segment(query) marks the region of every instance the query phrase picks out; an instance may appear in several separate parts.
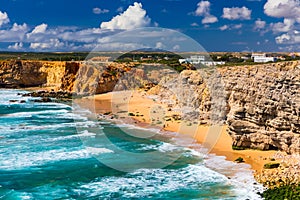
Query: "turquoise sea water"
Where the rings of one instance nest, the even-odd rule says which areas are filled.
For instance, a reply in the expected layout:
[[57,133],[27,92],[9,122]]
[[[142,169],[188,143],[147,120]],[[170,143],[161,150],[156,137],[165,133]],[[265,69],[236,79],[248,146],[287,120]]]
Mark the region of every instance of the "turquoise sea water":
[[[0,199],[151,199],[261,199],[256,193],[262,190],[262,186],[256,183],[246,165],[241,165],[226,161],[221,157],[210,155],[203,155],[200,150],[201,146],[196,146],[193,150],[182,146],[184,138],[175,140],[171,133],[163,135],[156,130],[145,130],[125,125],[117,125],[111,122],[103,121],[94,121],[82,115],[73,113],[74,107],[59,103],[39,103],[33,102],[31,97],[22,97],[17,95],[18,90],[0,90]],[[156,131],[152,138],[136,138],[127,134],[129,132],[135,133],[152,134]],[[130,153],[143,155],[150,152],[159,152],[151,156],[133,157]],[[170,158],[176,158],[174,162],[168,163]],[[165,164],[162,169],[156,163]],[[12,103],[8,100],[19,100]],[[25,104],[19,101],[25,99]],[[130,152],[129,155],[123,152]],[[122,171],[117,169],[127,169]]]

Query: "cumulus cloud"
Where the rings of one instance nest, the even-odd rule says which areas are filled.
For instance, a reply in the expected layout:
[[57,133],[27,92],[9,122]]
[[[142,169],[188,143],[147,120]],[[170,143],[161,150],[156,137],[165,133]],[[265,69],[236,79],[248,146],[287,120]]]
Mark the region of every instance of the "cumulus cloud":
[[275,38],[277,44],[299,44],[300,42],[300,32],[298,31],[294,31],[290,33],[286,33],[279,36]]
[[10,30],[15,31],[27,31],[28,29],[28,27],[26,23],[23,23],[23,25],[19,25],[16,23],[14,23],[12,29]]
[[255,21],[254,29],[256,30],[260,30],[265,28],[266,26],[266,21],[264,21],[259,18]]
[[202,24],[205,24],[214,23],[218,22],[218,18],[210,14],[210,7],[211,5],[209,1],[201,1],[197,4],[197,8],[195,12],[194,11],[195,16],[200,16],[205,17],[202,20]]
[[243,25],[241,24],[237,24],[233,26],[233,29],[238,29],[242,28]]
[[41,33],[45,33],[48,26],[47,24],[43,23],[43,24],[36,26],[31,33],[34,34]]
[[6,12],[1,12],[0,10],[0,27],[4,24],[6,24],[10,22],[10,21]]
[[191,26],[196,27],[200,26],[199,25],[199,24],[195,22],[191,24]]
[[218,21],[217,17],[216,17],[212,15],[208,15],[210,16],[205,16],[202,20],[202,24],[206,24],[213,23],[219,22]]
[[114,17],[108,22],[102,22],[100,26],[102,30],[103,29],[112,29],[110,30],[119,29],[128,30],[148,26],[152,20],[146,15],[146,11],[142,8],[142,4],[140,3],[135,2],[134,5],[128,7],[128,9],[124,12]]
[[155,48],[158,49],[164,49],[166,46],[161,42],[157,42]]
[[223,13],[222,17],[226,19],[233,20],[250,20],[251,18],[251,16],[252,10],[248,9],[248,8],[244,6],[242,7],[241,7],[223,8]]
[[18,50],[22,50],[23,48],[23,43],[21,42],[19,43],[15,43],[14,45],[10,45],[9,44],[8,49],[15,50],[15,51]]
[[93,13],[96,14],[104,14],[109,12],[109,10],[107,9],[103,9],[96,7],[94,8],[93,9]]
[[27,36],[29,39],[32,35],[41,34],[42,34],[46,32],[48,25],[44,23],[41,24],[35,27],[32,31],[33,32],[28,33]]
[[202,1],[198,3],[197,6],[198,6],[195,12],[195,15],[198,16],[203,16],[210,13],[210,2],[208,1]]
[[[281,35],[280,35],[275,38],[276,43],[279,44],[298,44],[300,40],[299,32],[297,29],[299,28],[300,20],[300,1],[298,0],[267,0],[267,1],[264,6],[264,10],[265,14],[271,17],[279,18],[283,18],[283,22],[271,23],[270,25],[270,29],[275,33],[285,33]],[[294,47],[296,46],[291,45]]]
[[222,31],[228,30],[241,29],[243,25],[241,24],[233,24],[229,25],[224,25],[218,28]]
[[291,19],[284,19],[283,23],[281,22],[275,23],[271,23],[270,26],[273,32],[277,33],[278,32],[288,32],[292,30],[293,30],[294,26],[295,20]]
[[300,1],[298,0],[268,0],[264,6],[264,11],[266,15],[273,17],[282,18],[295,19],[299,24],[300,22]]
[[50,39],[49,42],[41,42],[31,43],[29,48],[36,50],[51,49],[58,49],[63,47],[64,45],[65,44],[57,39]]
[[25,35],[28,31],[28,29],[27,24],[19,25],[16,23],[14,23],[11,29],[4,30],[0,30],[0,42],[16,42],[22,40],[25,36]]
[[229,26],[228,25],[224,25],[218,28],[222,31],[229,29]]

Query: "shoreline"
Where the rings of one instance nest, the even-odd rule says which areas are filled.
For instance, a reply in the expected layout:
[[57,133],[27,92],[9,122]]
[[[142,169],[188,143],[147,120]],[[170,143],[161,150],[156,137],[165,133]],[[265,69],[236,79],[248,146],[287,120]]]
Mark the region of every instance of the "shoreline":
[[[228,161],[234,161],[239,157],[243,158],[244,163],[249,164],[254,172],[259,174],[262,173],[263,167],[266,163],[270,163],[270,160],[273,159],[277,151],[244,150],[233,150],[231,145],[232,141],[231,137],[227,132],[227,126],[225,125],[213,128],[207,125],[203,125],[193,124],[187,121],[170,119],[165,117],[170,115],[177,116],[178,113],[171,111],[167,111],[167,107],[167,105],[157,102],[147,97],[145,93],[141,92],[135,92],[128,95],[116,95],[110,92],[80,99],[77,103],[85,108],[90,110],[96,114],[105,114],[108,118],[119,119],[126,119],[125,123],[136,125],[143,128],[151,128],[155,127],[160,129],[163,131],[168,131],[187,135],[193,138],[199,143],[210,150],[206,153],[214,154],[218,156],[225,156]],[[212,139],[208,137],[210,135],[216,131],[216,137]],[[165,113],[159,113],[161,109],[162,110],[166,111]],[[112,108],[112,99],[114,102],[114,108]],[[127,111],[123,113],[120,111]]]
[[[214,156],[220,156],[227,161],[236,162],[236,159],[242,159],[244,163],[249,165],[248,169],[257,182],[262,184],[267,188],[271,189],[275,187],[280,187],[286,185],[298,184],[300,181],[300,169],[297,155],[289,155],[280,151],[265,151],[249,149],[245,150],[232,150],[232,139],[227,131],[228,127],[226,125],[218,126],[201,125],[187,120],[180,119],[180,113],[170,110],[166,104],[157,101],[153,96],[149,96],[146,92],[142,91],[126,91],[130,94],[123,94],[120,92],[112,92],[73,99],[81,107],[90,110],[95,116],[103,115],[105,119],[113,119],[115,121],[147,129],[155,128],[163,134],[169,132],[186,136],[196,140],[188,144],[183,145],[189,148],[195,149],[195,144],[200,144],[204,149],[203,153]],[[264,164],[278,164],[279,168],[265,168]],[[36,91],[36,87],[29,90]],[[45,88],[37,88],[43,90],[48,90]],[[165,112],[159,113],[163,110]]]

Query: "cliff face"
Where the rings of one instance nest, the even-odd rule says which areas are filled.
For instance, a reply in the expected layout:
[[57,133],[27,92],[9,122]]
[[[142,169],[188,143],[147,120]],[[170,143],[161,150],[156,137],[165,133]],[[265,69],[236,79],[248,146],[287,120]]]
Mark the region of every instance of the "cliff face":
[[160,78],[166,74],[174,75],[167,70],[160,70],[159,74],[156,70],[152,70],[155,66],[134,68],[134,64],[124,64],[112,63],[108,65],[101,64],[91,65],[87,63],[23,61],[0,61],[0,87],[13,87],[52,86],[65,91],[81,94],[98,94],[120,89],[136,88],[149,85],[149,89],[160,81],[160,85],[153,88],[148,92],[160,95],[160,100],[168,103],[174,109],[181,108],[184,115],[192,120],[198,118],[202,124],[227,123],[229,132],[233,139],[233,146],[266,150],[271,149],[276,149],[291,153],[300,153],[300,62],[284,62],[250,66],[228,67],[218,69],[217,73],[209,71],[203,73],[194,71],[183,71],[174,79]]
[[60,87],[62,77],[64,76],[65,62],[51,62],[29,61],[0,61],[0,86],[3,87],[13,88],[24,87],[47,86],[53,86]]
[[[233,146],[265,150],[281,150],[290,153],[300,153],[300,62],[283,62],[277,63],[249,66],[224,67],[214,71],[204,70],[199,72],[195,71],[184,71],[179,75],[175,81],[169,81],[167,85],[162,81],[160,86],[153,89],[162,102],[166,102],[172,95],[174,88],[178,88],[184,92],[177,92],[177,100],[172,107],[174,109],[181,109],[183,114],[186,114],[188,118],[198,117],[201,124],[213,124],[224,122],[228,124],[228,130],[233,140]],[[189,110],[194,112],[195,113],[188,112]]]
[[230,110],[227,116],[227,121],[229,128],[229,132],[233,139],[233,145],[238,147],[255,148],[265,150],[272,149],[285,151],[289,153],[300,152],[300,62],[286,62],[282,63],[268,64],[255,66],[239,67],[232,67],[222,70],[222,74],[225,84],[226,91],[229,93],[228,103]]
[[[67,72],[66,75],[67,75],[63,82],[63,83],[70,80],[71,84],[62,85],[62,89],[72,91],[78,94],[91,95],[104,93],[113,91],[123,75],[127,72],[131,70],[134,65],[130,64],[108,63],[93,63],[85,62],[87,63],[82,63],[76,72]],[[71,80],[68,76],[68,74],[71,74]],[[72,85],[72,87],[68,87],[68,85]]]

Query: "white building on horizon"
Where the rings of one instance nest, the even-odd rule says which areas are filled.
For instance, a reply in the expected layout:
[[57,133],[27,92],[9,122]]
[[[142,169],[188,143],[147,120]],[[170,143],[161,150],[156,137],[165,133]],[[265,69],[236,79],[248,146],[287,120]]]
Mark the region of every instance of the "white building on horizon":
[[253,61],[259,63],[274,62],[276,61],[276,58],[274,57],[269,57],[265,54],[267,53],[252,53],[251,59],[253,59]]
[[218,65],[222,65],[226,63],[222,61],[220,62],[216,61],[206,60],[205,56],[203,55],[193,55],[195,56],[190,56],[190,58],[183,59],[179,59],[180,64],[185,63],[189,63],[195,65],[199,64],[203,64],[209,66]]

